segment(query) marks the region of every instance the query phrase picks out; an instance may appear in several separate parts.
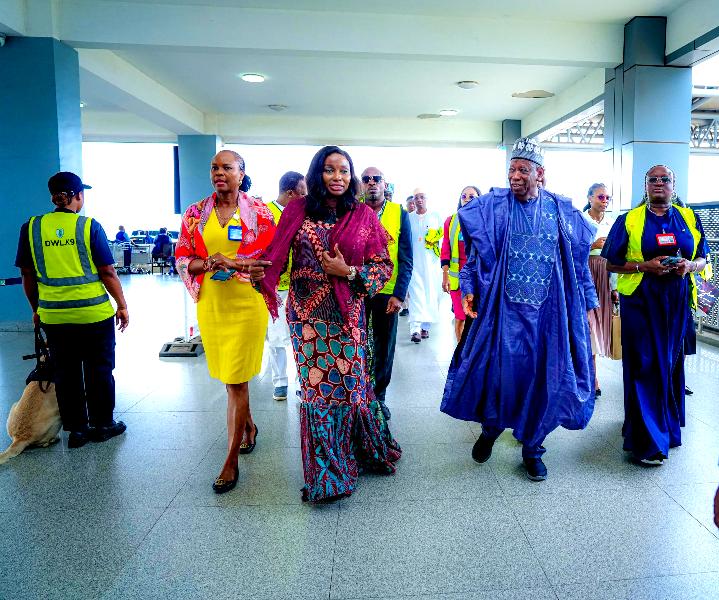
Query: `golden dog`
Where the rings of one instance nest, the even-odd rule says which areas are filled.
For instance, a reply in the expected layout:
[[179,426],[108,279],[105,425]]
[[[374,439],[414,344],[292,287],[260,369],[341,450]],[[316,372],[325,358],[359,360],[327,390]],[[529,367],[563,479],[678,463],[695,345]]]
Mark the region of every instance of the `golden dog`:
[[61,422],[54,384],[50,383],[47,391],[43,392],[38,381],[31,381],[26,387],[20,400],[11,407],[7,422],[7,431],[13,442],[4,452],[0,453],[0,465],[18,455],[28,447],[46,447],[58,441],[58,433],[61,427]]

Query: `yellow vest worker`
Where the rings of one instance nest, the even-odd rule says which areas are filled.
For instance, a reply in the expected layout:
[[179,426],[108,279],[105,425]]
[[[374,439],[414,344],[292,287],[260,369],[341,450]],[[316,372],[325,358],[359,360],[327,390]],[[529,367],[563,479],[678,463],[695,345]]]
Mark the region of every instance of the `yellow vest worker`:
[[[50,178],[48,185],[56,211],[32,218],[21,228],[16,264],[22,272],[24,290],[34,312],[33,321],[45,330],[55,373],[55,389],[64,429],[69,432],[68,447],[77,448],[90,441],[101,442],[125,432],[125,423],[114,421],[115,385],[113,374],[115,359],[115,319],[121,331],[128,325],[129,319],[121,285],[113,266],[113,259],[104,230],[95,220],[78,214],[84,203],[84,190],[89,188],[74,173],[60,172]],[[117,312],[109,301],[111,295],[117,304]]]

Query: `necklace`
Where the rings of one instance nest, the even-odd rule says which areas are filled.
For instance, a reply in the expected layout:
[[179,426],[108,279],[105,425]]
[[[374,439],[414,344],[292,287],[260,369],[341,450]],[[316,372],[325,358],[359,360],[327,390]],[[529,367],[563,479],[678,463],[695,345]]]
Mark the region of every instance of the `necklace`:
[[232,218],[239,218],[238,211],[238,205],[233,206],[229,207],[233,210],[227,213],[227,209],[223,207],[224,211],[228,214],[224,215],[221,211],[217,202],[215,202],[214,210],[215,210],[218,222],[223,229]]
[[666,215],[666,211],[663,213],[662,214],[658,213],[654,210],[653,211],[649,202],[647,202],[646,206],[649,211],[657,216],[664,216],[665,213]]
[[603,212],[601,213],[601,217],[598,219],[593,216],[590,209],[588,212],[588,213],[591,218],[597,223],[600,224],[603,220],[605,216],[605,213]]

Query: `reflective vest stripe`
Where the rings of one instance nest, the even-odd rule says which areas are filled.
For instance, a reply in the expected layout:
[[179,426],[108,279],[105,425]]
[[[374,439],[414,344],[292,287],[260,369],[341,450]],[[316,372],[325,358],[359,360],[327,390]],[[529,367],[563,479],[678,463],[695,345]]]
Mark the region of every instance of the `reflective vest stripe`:
[[[278,287],[278,291],[285,291],[289,289],[290,283],[290,274],[292,263],[292,253],[290,249],[287,267],[285,271],[280,276]],[[281,217],[282,212],[276,202],[272,201],[267,205],[273,215],[275,227],[277,226]]]
[[109,301],[109,297],[106,293],[100,296],[85,299],[61,301],[55,301],[39,300],[38,305],[39,307],[51,309],[78,308],[99,305],[106,301]]
[[449,229],[449,236],[451,247],[451,252],[450,263],[448,273],[450,280],[450,289],[455,290],[459,289],[459,266],[460,262],[459,253],[459,249],[460,225],[457,212],[451,218]]
[[390,279],[380,291],[380,293],[391,295],[394,291],[398,274],[398,246],[401,224],[401,217],[402,207],[396,203],[386,201],[380,221],[391,237],[388,247],[389,256],[393,264],[393,271]]

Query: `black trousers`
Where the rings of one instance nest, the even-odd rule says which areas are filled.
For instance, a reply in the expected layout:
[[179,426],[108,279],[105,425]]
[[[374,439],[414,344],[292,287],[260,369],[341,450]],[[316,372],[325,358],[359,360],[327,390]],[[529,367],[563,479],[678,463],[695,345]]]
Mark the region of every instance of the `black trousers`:
[[115,403],[115,381],[112,372],[115,365],[115,339],[114,316],[100,322],[88,324],[59,324],[53,325],[43,324],[47,337],[48,345],[55,372],[55,387],[63,428],[67,431],[80,431],[89,426],[107,426],[112,422]]
[[367,320],[372,319],[374,350],[374,373],[375,379],[374,392],[377,399],[384,402],[386,391],[391,379],[395,351],[398,320],[398,313],[386,314],[387,305],[391,295],[385,294],[378,294],[373,297],[365,299],[365,305]]

